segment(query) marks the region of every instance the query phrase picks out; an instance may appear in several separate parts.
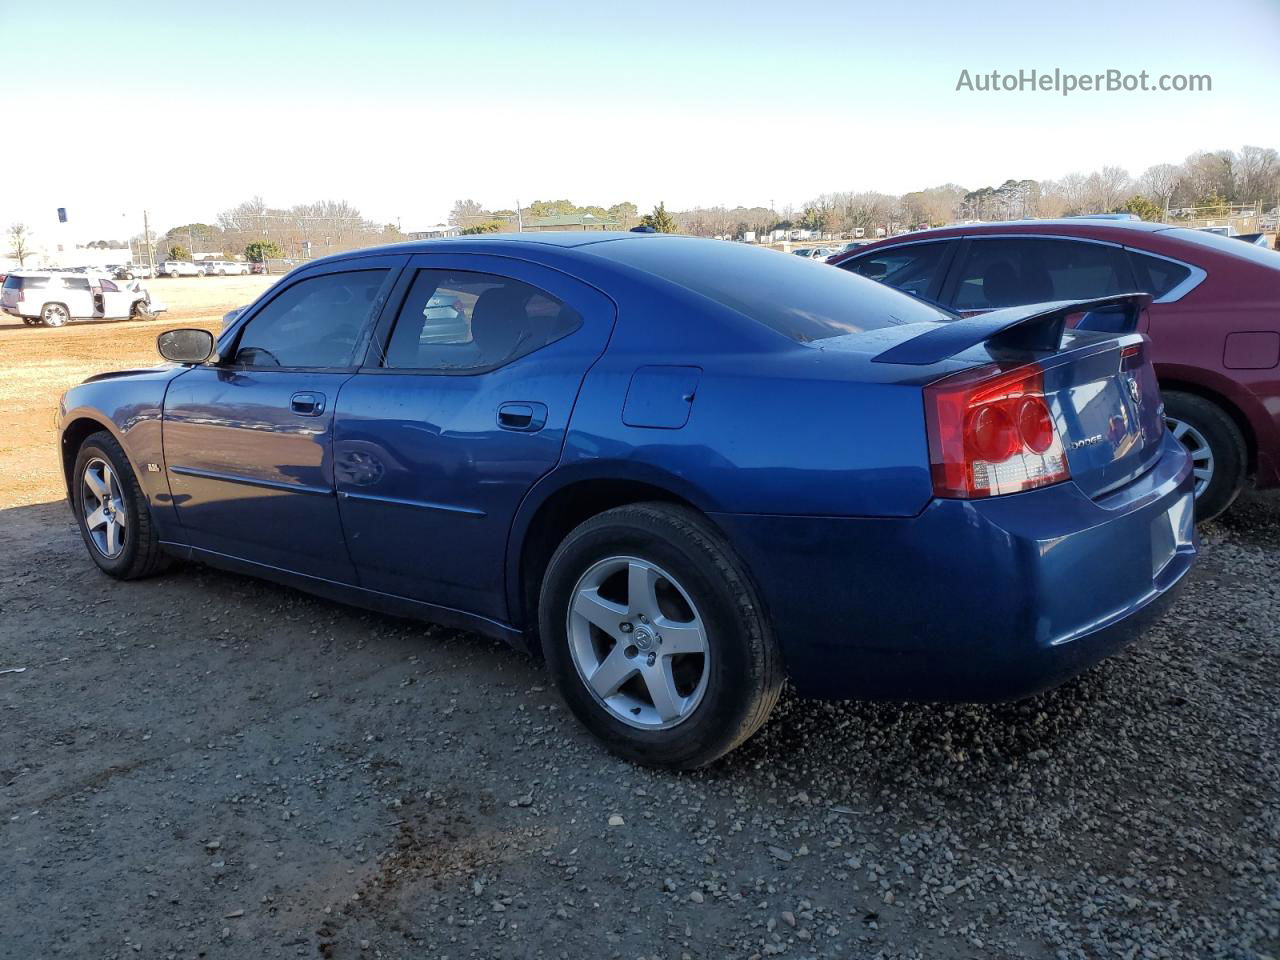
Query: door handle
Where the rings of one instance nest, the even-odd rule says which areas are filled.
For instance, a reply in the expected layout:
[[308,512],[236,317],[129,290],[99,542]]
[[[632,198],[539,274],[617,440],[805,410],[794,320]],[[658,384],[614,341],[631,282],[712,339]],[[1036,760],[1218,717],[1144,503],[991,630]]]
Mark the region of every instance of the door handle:
[[547,414],[546,405],[538,402],[507,402],[499,406],[497,416],[498,425],[503,429],[521,432],[534,432],[541,429],[546,424]]
[[325,399],[324,395],[316,392],[306,391],[296,393],[291,397],[290,408],[294,413],[304,416],[319,416],[323,414],[325,409]]

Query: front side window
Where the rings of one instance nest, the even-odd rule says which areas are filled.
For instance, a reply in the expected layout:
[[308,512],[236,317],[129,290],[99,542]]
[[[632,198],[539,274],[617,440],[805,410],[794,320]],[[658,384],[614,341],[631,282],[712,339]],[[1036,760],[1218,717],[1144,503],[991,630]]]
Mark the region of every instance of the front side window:
[[326,274],[303,279],[293,284],[259,310],[246,324],[235,349],[232,365],[255,367],[347,368],[353,364],[355,347],[371,314],[379,291],[387,275],[387,269],[375,269]]
[[948,247],[948,242],[928,242],[892,247],[857,258],[841,265],[860,275],[879,281],[917,297],[927,297],[934,281],[944,261],[944,254]]
[[1133,291],[1133,283],[1125,253],[1121,248],[1101,244],[1061,239],[1029,238],[979,238],[972,241],[960,267],[952,307],[959,311],[992,309],[1058,300],[1091,299]]
[[555,297],[521,281],[486,273],[425,269],[417,272],[398,316],[385,354],[384,367],[449,371],[480,371],[494,369],[568,335],[581,325],[581,315]]

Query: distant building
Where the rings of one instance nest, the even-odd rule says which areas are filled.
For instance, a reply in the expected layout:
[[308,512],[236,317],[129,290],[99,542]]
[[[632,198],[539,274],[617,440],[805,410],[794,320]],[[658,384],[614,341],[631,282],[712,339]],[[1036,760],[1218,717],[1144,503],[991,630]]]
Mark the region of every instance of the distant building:
[[421,230],[405,232],[405,236],[411,240],[424,240],[458,236],[461,232],[461,227],[447,224],[438,224]]
[[622,226],[619,221],[598,217],[588,213],[545,217],[530,217],[523,220],[523,231],[578,230],[619,230]]

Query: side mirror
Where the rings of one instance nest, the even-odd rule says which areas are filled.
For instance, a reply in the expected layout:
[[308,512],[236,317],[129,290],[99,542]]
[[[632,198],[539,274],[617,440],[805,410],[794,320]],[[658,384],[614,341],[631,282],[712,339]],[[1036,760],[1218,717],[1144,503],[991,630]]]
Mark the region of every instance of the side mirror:
[[184,328],[164,332],[157,337],[157,350],[165,360],[182,364],[197,364],[205,362],[214,354],[215,341],[211,333],[202,329]]

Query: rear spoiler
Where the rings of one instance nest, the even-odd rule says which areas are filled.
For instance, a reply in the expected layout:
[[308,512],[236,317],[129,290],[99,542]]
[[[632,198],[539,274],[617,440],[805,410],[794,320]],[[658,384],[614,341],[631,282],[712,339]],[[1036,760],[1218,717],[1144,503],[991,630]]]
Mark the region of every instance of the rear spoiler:
[[1137,329],[1139,317],[1151,300],[1149,293],[1127,293],[1088,300],[1054,301],[1001,309],[980,315],[952,321],[897,345],[875,356],[873,362],[909,365],[927,365],[939,362],[980,344],[984,344],[993,352],[1055,352],[1060,349],[1067,316],[1080,313],[1087,314],[1077,326],[1086,329],[1098,329],[1117,334],[1129,333]]

